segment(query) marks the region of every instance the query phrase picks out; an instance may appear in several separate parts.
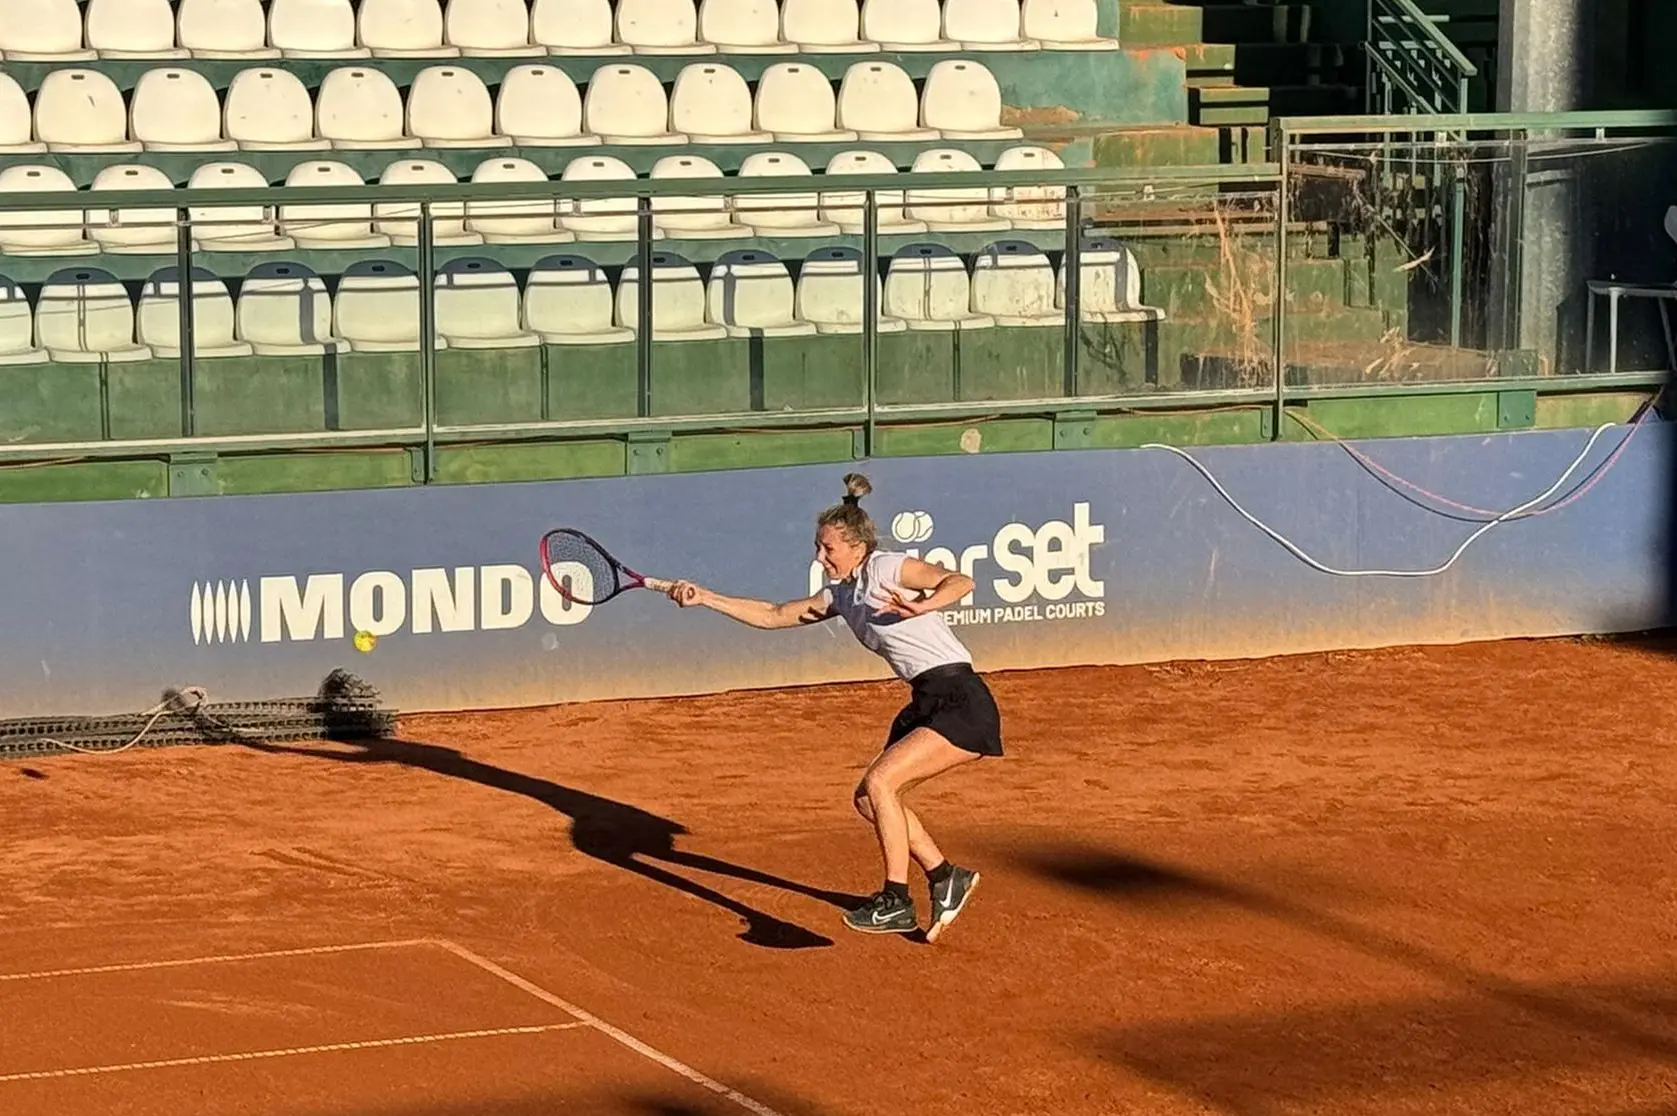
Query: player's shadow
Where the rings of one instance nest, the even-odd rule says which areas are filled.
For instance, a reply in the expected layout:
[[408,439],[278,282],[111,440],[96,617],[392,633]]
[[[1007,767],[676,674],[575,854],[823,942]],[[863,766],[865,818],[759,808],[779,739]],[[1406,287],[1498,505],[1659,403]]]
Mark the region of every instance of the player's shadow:
[[260,742],[240,741],[253,749],[352,763],[397,764],[523,796],[546,806],[570,818],[570,841],[578,852],[707,902],[741,917],[747,925],[740,938],[755,945],[781,950],[832,946],[832,938],[765,913],[669,869],[675,866],[770,886],[845,909],[862,903],[863,897],[814,887],[720,859],[675,848],[675,838],[689,832],[683,824],[631,805],[475,760],[454,749],[438,745],[393,738],[376,738],[351,741],[354,750],[329,751]]

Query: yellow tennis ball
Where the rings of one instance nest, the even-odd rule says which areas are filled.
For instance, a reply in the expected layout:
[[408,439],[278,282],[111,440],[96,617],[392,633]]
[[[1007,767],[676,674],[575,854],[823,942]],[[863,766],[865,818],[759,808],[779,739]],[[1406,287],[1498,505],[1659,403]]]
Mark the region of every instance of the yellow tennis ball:
[[376,646],[377,638],[372,632],[361,630],[355,633],[353,640],[355,647],[360,651],[364,653],[370,652]]

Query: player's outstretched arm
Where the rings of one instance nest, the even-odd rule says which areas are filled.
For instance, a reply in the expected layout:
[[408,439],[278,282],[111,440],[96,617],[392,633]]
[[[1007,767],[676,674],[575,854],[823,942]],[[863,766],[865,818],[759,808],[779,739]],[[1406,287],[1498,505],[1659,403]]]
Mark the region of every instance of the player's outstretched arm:
[[968,576],[911,556],[904,560],[900,573],[900,581],[904,588],[915,592],[915,597],[893,591],[888,602],[879,611],[883,613],[910,617],[936,611],[956,603],[974,590],[974,581]]
[[688,581],[676,581],[667,593],[681,607],[706,607],[752,627],[767,630],[789,628],[825,620],[831,615],[825,596],[820,594],[801,599],[779,603],[755,599],[732,597],[717,593]]

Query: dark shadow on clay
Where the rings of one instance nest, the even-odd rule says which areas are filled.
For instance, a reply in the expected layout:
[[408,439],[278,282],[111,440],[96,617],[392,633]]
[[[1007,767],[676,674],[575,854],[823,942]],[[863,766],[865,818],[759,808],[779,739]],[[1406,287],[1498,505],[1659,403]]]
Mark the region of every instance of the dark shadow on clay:
[[[1559,1069],[1577,1069],[1642,1061],[1677,1067],[1677,979],[1667,975],[1614,983],[1528,983],[1479,970],[1380,930],[1275,894],[1109,848],[1063,844],[1013,854],[1015,864],[1040,878],[1113,903],[1227,906],[1290,925],[1337,945],[1404,967],[1444,987],[1437,996],[1121,1026],[1091,1039],[1095,1049],[1133,1071],[1225,1110],[1254,1116],[1345,1095],[1417,1090]],[[1627,1116],[1664,1116],[1668,1110],[1656,1108]]]
[[746,926],[740,937],[751,944],[780,950],[832,946],[831,938],[772,916],[669,869],[674,866],[777,888],[843,909],[859,904],[863,897],[814,887],[713,857],[677,849],[674,840],[689,831],[680,823],[639,808],[584,791],[475,760],[454,749],[405,739],[355,739],[352,751],[334,751],[243,740],[245,746],[264,752],[300,755],[343,763],[396,764],[530,798],[570,818],[570,839],[577,852],[712,904],[744,919]]

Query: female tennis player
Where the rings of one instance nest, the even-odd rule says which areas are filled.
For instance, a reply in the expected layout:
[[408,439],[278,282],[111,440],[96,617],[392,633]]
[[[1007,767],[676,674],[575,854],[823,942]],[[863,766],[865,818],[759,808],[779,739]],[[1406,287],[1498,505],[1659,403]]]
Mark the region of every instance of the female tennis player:
[[971,656],[939,612],[973,591],[973,579],[900,552],[879,549],[875,526],[859,502],[872,488],[860,474],[849,474],[843,500],[819,514],[814,542],[816,557],[834,585],[810,597],[781,603],[725,596],[687,581],[674,582],[667,594],[683,607],[704,606],[758,629],[780,629],[842,617],[864,647],[880,655],[911,688],[910,700],[892,723],[883,749],[870,765],[854,793],[854,808],[875,827],[884,862],[885,885],[863,905],[846,913],[843,921],[853,930],[872,933],[910,933],[919,927],[908,885],[910,858],[919,864],[928,878],[932,912],[926,940],[934,942],[961,912],[979,881],[979,873],[950,863],[901,797],[908,789],[963,763],[1003,753],[999,713],[990,691],[972,667]]

